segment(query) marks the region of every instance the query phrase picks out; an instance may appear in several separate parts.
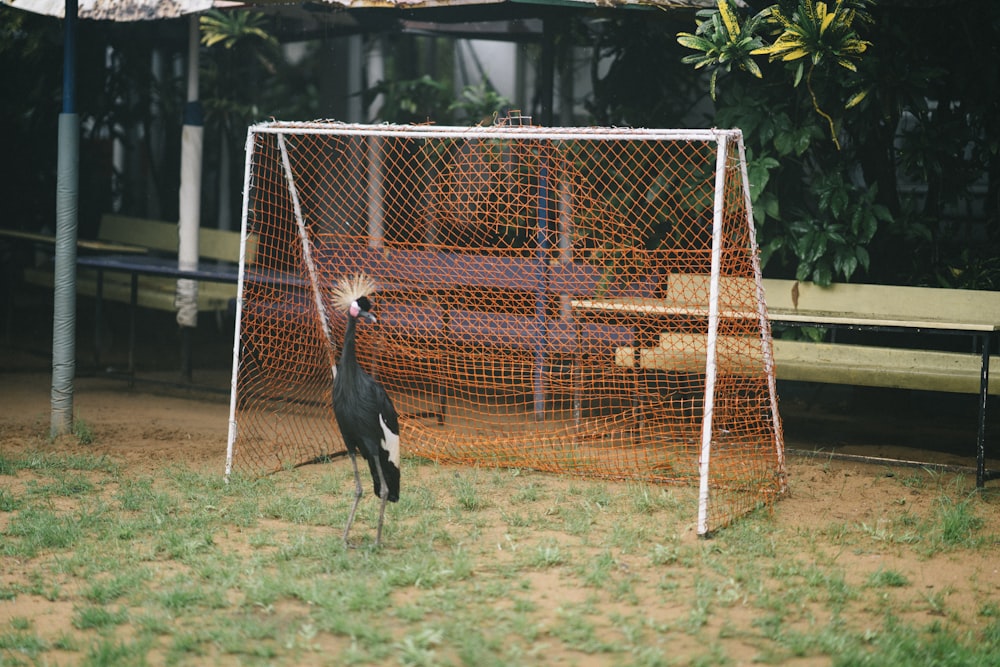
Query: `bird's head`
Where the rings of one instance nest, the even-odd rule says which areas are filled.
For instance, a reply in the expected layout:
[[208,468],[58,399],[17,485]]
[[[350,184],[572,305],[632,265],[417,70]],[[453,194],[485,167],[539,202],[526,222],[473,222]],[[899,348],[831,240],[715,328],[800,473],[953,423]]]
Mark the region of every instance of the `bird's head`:
[[372,307],[371,302],[367,296],[362,296],[351,304],[348,312],[352,317],[364,319],[371,323],[376,323],[376,318],[370,311]]
[[372,323],[376,322],[375,316],[371,314],[372,304],[370,297],[377,289],[377,284],[364,273],[353,276],[341,278],[338,282],[333,291],[334,300],[337,305],[348,313],[351,318],[362,319]]

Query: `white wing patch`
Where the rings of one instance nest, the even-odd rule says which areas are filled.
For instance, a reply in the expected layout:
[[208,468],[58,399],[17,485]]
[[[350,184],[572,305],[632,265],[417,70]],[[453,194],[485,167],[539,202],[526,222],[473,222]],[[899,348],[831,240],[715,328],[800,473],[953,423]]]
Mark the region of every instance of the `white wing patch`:
[[400,462],[399,435],[392,432],[386,424],[381,415],[379,415],[379,420],[383,433],[383,438],[381,444],[382,448],[388,452],[390,461],[399,469]]

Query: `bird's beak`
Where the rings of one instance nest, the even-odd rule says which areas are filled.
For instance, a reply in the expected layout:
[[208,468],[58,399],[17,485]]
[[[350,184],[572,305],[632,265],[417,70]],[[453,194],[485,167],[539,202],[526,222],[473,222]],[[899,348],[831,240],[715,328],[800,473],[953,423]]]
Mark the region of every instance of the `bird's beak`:
[[361,310],[358,315],[362,318],[373,324],[377,322],[377,320],[375,316],[369,312],[364,310]]

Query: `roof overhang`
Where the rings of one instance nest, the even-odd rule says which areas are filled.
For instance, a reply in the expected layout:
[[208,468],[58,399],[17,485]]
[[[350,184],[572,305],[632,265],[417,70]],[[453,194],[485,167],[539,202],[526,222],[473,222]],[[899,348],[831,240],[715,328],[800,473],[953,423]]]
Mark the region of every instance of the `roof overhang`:
[[[556,7],[575,9],[592,9],[657,8],[662,9],[699,8],[715,6],[715,0],[313,0],[306,2],[289,2],[285,0],[250,0],[242,2],[227,0],[78,0],[78,17],[83,19],[125,22],[176,18],[213,9],[227,9],[240,8],[264,10],[319,12],[345,10],[390,10],[398,12],[425,10],[445,10],[449,12],[466,8],[482,11],[492,8],[521,9],[512,13],[531,13],[529,8]],[[0,0],[3,4],[34,13],[65,18],[66,0]]]

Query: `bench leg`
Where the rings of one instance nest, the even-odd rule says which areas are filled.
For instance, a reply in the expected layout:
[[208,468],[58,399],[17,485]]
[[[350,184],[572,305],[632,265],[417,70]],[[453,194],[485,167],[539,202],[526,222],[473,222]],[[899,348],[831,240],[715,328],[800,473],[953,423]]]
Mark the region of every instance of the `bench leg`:
[[180,326],[180,371],[182,379],[186,382],[190,383],[193,377],[192,368],[192,336],[193,328],[186,326]]
[[439,385],[439,390],[440,396],[438,413],[436,415],[437,426],[444,426],[447,412],[447,389],[443,385]]
[[986,479],[985,458],[985,445],[986,413],[989,384],[989,376],[991,337],[991,333],[986,333],[981,336],[982,353],[981,380],[979,402],[979,419],[977,441],[977,461],[976,484],[977,488],[984,488]]
[[97,373],[101,373],[101,354],[102,342],[101,326],[103,315],[103,280],[104,274],[102,269],[98,269],[96,279],[94,339],[94,357],[95,369]]
[[136,337],[136,319],[138,284],[138,273],[132,273],[131,276],[129,313],[130,311],[129,336],[128,363],[128,385],[130,388],[134,387],[135,370],[134,361],[134,352]]

